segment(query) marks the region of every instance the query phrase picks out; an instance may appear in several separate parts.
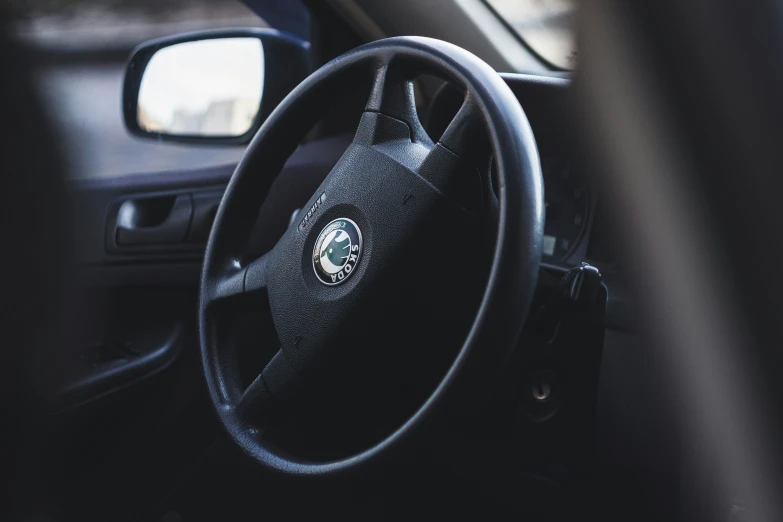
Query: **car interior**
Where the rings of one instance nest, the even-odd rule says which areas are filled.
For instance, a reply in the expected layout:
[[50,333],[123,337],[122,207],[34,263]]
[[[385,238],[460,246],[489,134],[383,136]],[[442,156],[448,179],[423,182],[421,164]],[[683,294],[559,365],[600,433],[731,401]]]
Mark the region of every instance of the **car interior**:
[[[2,464],[7,486],[2,506],[3,519],[132,521],[253,520],[781,520],[781,340],[779,206],[783,30],[776,2],[654,3],[540,1],[468,0],[244,0],[267,27],[215,27],[144,40],[127,55],[116,109],[130,139],[202,150],[238,150],[238,161],[156,170],[85,179],[68,172],[69,141],[55,130],[33,82],[34,55],[7,30],[0,45],[4,74],[1,108],[10,129],[2,144],[3,260]],[[549,48],[539,45],[566,29],[573,41]],[[513,16],[529,8],[535,17],[517,25]]]

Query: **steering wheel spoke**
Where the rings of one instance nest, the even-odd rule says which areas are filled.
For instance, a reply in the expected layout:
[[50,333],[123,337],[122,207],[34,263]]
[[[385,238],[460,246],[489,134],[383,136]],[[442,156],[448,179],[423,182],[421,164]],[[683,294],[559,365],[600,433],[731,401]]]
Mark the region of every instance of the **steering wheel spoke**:
[[367,104],[366,111],[361,119],[354,142],[381,150],[409,169],[416,172],[425,179],[440,193],[444,195],[461,207],[474,213],[481,210],[487,197],[488,182],[482,182],[482,173],[486,174],[490,156],[490,146],[481,117],[481,110],[472,91],[467,91],[464,102],[437,144],[433,143],[422,126],[416,112],[413,85],[410,73],[401,65],[393,62],[380,67],[375,73],[372,90]]
[[264,426],[291,400],[297,389],[298,375],[287,360],[283,351],[279,350],[268,363],[264,369],[243,392],[236,402],[235,411],[239,419],[243,422]]
[[[365,111],[372,113],[377,113],[404,123],[408,129],[409,139],[415,143],[432,144],[418,117],[414,93],[414,75],[401,64],[397,62],[387,62],[375,70],[372,87],[366,106]],[[381,129],[376,125],[370,125],[364,118],[357,132],[357,136],[370,136],[370,140],[374,142],[381,138],[377,135]]]
[[419,174],[455,203],[473,213],[481,211],[489,200],[489,189],[490,185],[488,168],[491,150],[488,139],[481,120],[481,111],[472,92],[468,91],[461,107],[437,143],[432,148],[419,169]]
[[483,172],[487,169],[491,153],[489,138],[482,124],[482,114],[474,93],[468,90],[460,108],[438,141],[438,144],[444,147],[478,169]]
[[218,278],[212,285],[207,295],[210,304],[230,302],[256,295],[263,292],[266,288],[266,277],[269,254],[267,253],[241,268],[236,268]]
[[235,406],[235,412],[240,422],[247,423],[266,419],[268,416],[268,412],[272,410],[274,398],[269,391],[264,381],[262,374],[259,374],[245,390],[239,398]]

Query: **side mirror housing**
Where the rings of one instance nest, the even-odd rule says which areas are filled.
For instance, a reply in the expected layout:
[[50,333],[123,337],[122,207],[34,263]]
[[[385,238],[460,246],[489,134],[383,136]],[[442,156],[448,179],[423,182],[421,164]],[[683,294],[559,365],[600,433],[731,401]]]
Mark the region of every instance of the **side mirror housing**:
[[123,114],[126,126],[131,134],[147,138],[180,142],[218,144],[247,144],[263,122],[285,96],[310,73],[308,43],[291,36],[269,29],[229,29],[214,31],[203,31],[166,37],[143,43],[133,51],[127,64],[123,92]]

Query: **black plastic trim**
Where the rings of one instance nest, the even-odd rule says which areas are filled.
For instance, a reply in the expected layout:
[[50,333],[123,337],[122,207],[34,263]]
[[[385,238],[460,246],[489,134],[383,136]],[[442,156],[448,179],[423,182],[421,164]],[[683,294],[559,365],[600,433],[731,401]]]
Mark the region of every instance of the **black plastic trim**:
[[95,365],[91,368],[86,362],[84,374],[60,389],[57,396],[61,411],[65,411],[98,399],[133,385],[155,375],[171,365],[180,353],[183,342],[183,324],[174,322],[167,327],[150,331],[137,335],[140,339],[136,341],[139,346],[139,355],[125,357]]

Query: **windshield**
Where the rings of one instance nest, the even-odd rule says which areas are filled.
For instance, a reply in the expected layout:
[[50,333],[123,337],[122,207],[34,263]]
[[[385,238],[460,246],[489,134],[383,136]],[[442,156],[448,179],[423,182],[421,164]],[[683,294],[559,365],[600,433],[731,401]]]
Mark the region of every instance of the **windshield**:
[[573,26],[577,0],[486,0],[495,13],[510,26],[517,36],[541,58],[557,69],[572,70],[576,67],[577,59]]

